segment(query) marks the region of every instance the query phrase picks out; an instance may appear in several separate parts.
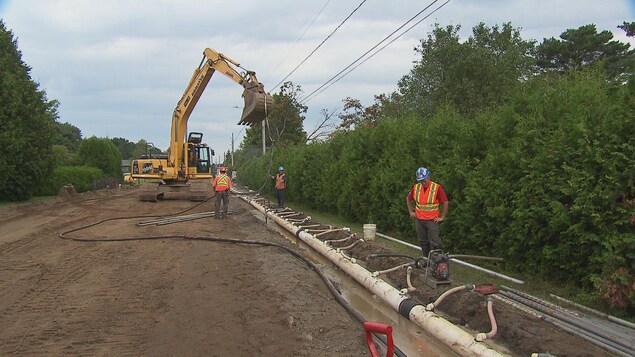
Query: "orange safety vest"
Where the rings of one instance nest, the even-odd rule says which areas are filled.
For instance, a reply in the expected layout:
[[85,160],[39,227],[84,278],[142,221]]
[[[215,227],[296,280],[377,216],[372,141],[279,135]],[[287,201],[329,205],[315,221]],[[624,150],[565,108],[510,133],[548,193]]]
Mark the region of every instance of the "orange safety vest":
[[276,179],[276,183],[275,188],[278,189],[285,189],[286,187],[285,181],[283,179],[285,175],[286,174],[279,175],[281,174],[277,174]]
[[418,219],[425,220],[431,220],[439,216],[438,184],[431,181],[427,188],[424,187],[422,183],[416,183],[414,187],[414,197],[416,204],[416,215]]
[[231,180],[227,175],[223,174],[220,174],[222,175],[216,177],[214,182],[215,190],[216,192],[228,190],[231,186]]

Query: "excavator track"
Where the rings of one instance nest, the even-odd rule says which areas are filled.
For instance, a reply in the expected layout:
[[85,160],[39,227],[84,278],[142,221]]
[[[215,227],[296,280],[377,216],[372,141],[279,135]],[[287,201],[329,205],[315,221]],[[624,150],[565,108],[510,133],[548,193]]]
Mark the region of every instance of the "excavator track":
[[200,181],[189,181],[190,201],[198,202],[202,202],[207,198],[209,191],[210,184],[205,179]]
[[146,182],[141,185],[140,201],[155,202],[157,202],[159,195],[159,187],[160,183],[156,182]]

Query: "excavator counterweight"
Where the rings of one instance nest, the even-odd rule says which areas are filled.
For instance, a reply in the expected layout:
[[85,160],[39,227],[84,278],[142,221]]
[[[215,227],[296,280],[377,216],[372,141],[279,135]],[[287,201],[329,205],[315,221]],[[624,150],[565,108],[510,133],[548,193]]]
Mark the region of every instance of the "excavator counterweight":
[[243,93],[244,103],[245,101],[242,115],[238,125],[244,125],[251,126],[259,123],[263,121],[271,111],[273,107],[274,100],[272,96],[266,93],[261,93],[254,89],[246,89]]

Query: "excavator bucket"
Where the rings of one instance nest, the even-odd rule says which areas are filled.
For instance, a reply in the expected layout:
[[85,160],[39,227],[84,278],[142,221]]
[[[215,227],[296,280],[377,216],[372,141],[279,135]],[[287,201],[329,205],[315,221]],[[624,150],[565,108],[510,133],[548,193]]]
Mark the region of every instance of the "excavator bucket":
[[245,125],[250,126],[262,122],[268,115],[272,111],[274,102],[273,97],[270,95],[265,93],[261,93],[255,90],[246,89],[243,93],[244,102],[245,102],[241,120],[237,123],[240,125]]

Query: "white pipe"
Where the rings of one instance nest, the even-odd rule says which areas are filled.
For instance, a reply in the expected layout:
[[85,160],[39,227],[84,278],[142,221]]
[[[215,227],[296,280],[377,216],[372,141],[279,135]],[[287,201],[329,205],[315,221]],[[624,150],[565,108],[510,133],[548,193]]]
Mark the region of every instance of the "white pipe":
[[429,304],[426,306],[426,310],[431,311],[432,311],[448,296],[457,292],[465,290],[469,291],[474,289],[474,285],[472,284],[466,284],[466,285],[455,287],[450,289],[446,291],[437,298],[434,302]]
[[379,271],[375,271],[371,274],[375,277],[379,276],[380,275],[393,272],[403,268],[411,267],[414,263],[406,263],[384,270]]
[[407,285],[408,287],[401,290],[400,293],[402,294],[406,294],[410,292],[413,292],[417,290],[416,287],[413,286],[411,282],[411,275],[413,271],[413,267],[411,266],[410,265],[407,269],[407,274],[406,279]]
[[[360,240],[355,241],[349,245],[344,247],[341,247],[335,248],[339,251],[343,251],[351,249],[357,245],[361,243],[366,242],[362,239],[358,239]],[[329,241],[329,246],[332,242],[334,241]]]
[[330,244],[336,243],[335,244],[339,243],[343,243],[355,237],[355,235],[353,234],[350,235],[344,238],[340,239],[328,240],[323,240],[326,241]]
[[350,229],[346,227],[344,228],[342,228],[330,229],[320,233],[316,234],[315,237],[321,236],[328,233],[343,231],[350,233]]
[[383,280],[373,276],[370,272],[361,266],[354,263],[354,259],[346,257],[344,253],[335,251],[323,242],[270,212],[266,212],[264,208],[247,197],[241,196],[241,198],[266,215],[270,215],[275,222],[295,235],[312,248],[327,258],[359,283],[364,286],[385,303],[436,338],[461,356],[496,357],[507,355],[492,349],[483,343],[475,341],[474,337],[433,312],[426,311],[424,306],[419,304],[413,299],[403,295],[399,291]]

